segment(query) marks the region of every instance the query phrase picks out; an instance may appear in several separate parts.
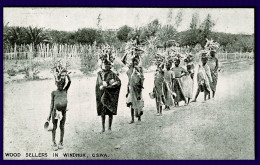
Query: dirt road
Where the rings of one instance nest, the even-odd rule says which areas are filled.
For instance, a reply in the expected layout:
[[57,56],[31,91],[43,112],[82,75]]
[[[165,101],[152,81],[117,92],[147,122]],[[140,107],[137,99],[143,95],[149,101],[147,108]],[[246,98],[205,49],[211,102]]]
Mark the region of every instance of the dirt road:
[[[127,79],[125,74],[120,75],[122,82],[118,111],[118,115],[114,117],[112,129],[112,133],[108,133],[100,134],[101,128],[101,119],[97,116],[96,111],[95,95],[94,91],[96,78],[92,77],[74,78],[68,94],[68,111],[65,129],[64,149],[58,151],[59,157],[53,157],[53,152],[51,149],[51,132],[47,132],[43,129],[43,125],[49,113],[50,97],[51,91],[56,89],[54,80],[34,81],[29,82],[9,83],[4,85],[4,153],[13,152],[19,152],[23,155],[16,159],[129,159],[254,159],[254,66],[242,63],[226,67],[225,73],[219,73],[219,80],[215,99],[202,103],[203,97],[201,93],[197,102],[186,106],[174,107],[169,111],[164,111],[161,117],[156,116],[155,101],[150,99],[148,93],[152,91],[153,83],[153,73],[149,73],[145,74],[145,88],[143,92],[145,104],[144,114],[141,125],[132,124],[128,124],[130,117],[130,111],[125,104],[125,99]],[[64,157],[62,153],[85,153],[85,157]],[[47,153],[49,157],[37,157],[37,153]],[[26,153],[33,153],[34,156],[26,157]],[[59,134],[59,130],[56,137],[58,142]],[[5,160],[11,158],[4,155]]]

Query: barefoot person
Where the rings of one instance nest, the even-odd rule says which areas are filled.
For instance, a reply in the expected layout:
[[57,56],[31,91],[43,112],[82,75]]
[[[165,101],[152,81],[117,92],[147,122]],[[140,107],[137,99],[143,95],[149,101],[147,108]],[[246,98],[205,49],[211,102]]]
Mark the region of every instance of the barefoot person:
[[160,116],[162,116],[162,104],[163,106],[165,102],[164,89],[163,91],[164,77],[164,73],[163,69],[164,67],[164,60],[162,55],[158,54],[157,53],[156,59],[156,63],[157,67],[156,72],[154,76],[154,84],[153,93],[155,97],[156,102],[157,114],[155,115]]
[[191,102],[196,102],[196,100],[200,92],[204,92],[204,101],[206,101],[206,99],[207,95],[209,100],[210,98],[210,90],[211,92],[210,84],[212,80],[209,66],[207,64],[208,59],[207,54],[207,52],[202,52],[201,59],[202,64],[199,64],[197,74],[197,85],[198,83],[197,91],[195,97],[195,99]]
[[170,110],[170,107],[174,105],[174,99],[176,95],[173,91],[173,80],[175,77],[174,73],[171,69],[172,65],[172,60],[167,60],[166,65],[166,70],[164,72],[164,78],[165,82],[164,85],[165,101],[165,110]]
[[[139,67],[140,57],[139,51],[134,48],[134,50],[130,52],[133,54],[130,54],[132,59],[131,58],[131,62],[128,66],[129,68],[127,72],[128,79],[127,92],[127,96],[126,94],[127,100],[127,107],[130,107],[131,111],[131,120],[129,124],[135,123],[134,122],[134,116],[138,118],[138,122],[142,121],[141,120],[141,116],[143,115],[143,108],[144,104],[142,96],[143,84],[144,80],[143,69],[140,65]],[[123,56],[122,61],[125,65],[127,65],[126,59],[129,54],[127,53]]]
[[[66,119],[67,103],[67,92],[70,86],[71,82],[70,78],[67,71],[59,65],[55,69],[56,74],[55,78],[55,82],[57,86],[57,90],[53,91],[51,94],[51,99],[50,112],[47,120],[50,121],[51,117],[52,119],[53,126],[52,133],[52,143],[53,141],[52,147],[55,152],[59,149],[63,149],[63,143],[64,133],[65,129],[64,128]],[[56,135],[56,131],[58,122],[59,122],[60,128],[60,140],[58,145],[57,145],[55,137]],[[68,81],[66,86],[66,76]]]
[[176,94],[175,101],[174,99],[175,105],[175,106],[179,106],[179,102],[182,101],[184,101],[186,104],[186,100],[184,94],[182,81],[181,77],[187,74],[188,72],[183,68],[179,66],[180,64],[180,58],[177,54],[177,57],[175,59],[175,67],[172,69],[175,75],[174,82],[174,91]]
[[192,61],[193,57],[191,54],[187,54],[184,59],[185,65],[185,69],[189,72],[186,75],[181,78],[182,80],[183,86],[183,90],[184,96],[188,99],[187,101],[187,105],[188,105],[193,96],[193,85],[194,69],[194,65]]
[[212,83],[211,81],[210,85],[212,92],[212,97],[214,98],[216,90],[217,83],[218,79],[218,67],[219,69],[218,63],[218,59],[216,57],[216,51],[219,47],[219,44],[218,43],[213,41],[214,40],[207,40],[207,42],[205,46],[208,51],[210,52],[210,56],[207,63],[210,69],[212,79]]
[[218,60],[215,56],[216,52],[215,51],[211,51],[210,54],[211,57],[210,57],[208,61],[208,65],[210,68],[211,73],[212,81],[210,84],[210,85],[212,92],[212,97],[214,98],[216,90],[217,83],[218,79]]
[[97,112],[98,116],[101,116],[102,122],[102,132],[105,132],[105,116],[108,115],[109,117],[109,123],[108,130],[111,131],[113,116],[113,115],[117,115],[117,109],[120,90],[121,84],[121,82],[117,74],[112,71],[111,72],[113,57],[111,59],[112,53],[111,55],[110,47],[106,48],[103,49],[108,49],[108,51],[101,51],[104,53],[101,53],[100,57],[102,61],[101,68],[103,69],[97,73],[96,90],[96,96]]

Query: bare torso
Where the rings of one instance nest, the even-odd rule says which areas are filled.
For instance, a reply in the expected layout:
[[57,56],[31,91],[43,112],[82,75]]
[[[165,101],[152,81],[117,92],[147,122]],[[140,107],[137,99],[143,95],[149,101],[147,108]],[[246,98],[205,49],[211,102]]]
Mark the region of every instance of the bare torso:
[[54,108],[59,111],[63,111],[66,110],[67,106],[67,91],[63,90],[61,91],[57,90],[53,92],[54,96]]

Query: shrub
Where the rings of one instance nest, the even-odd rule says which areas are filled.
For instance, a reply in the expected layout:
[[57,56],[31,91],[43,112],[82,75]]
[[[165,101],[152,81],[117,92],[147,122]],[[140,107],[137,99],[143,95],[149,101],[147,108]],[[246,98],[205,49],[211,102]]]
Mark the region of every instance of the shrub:
[[88,74],[90,72],[95,70],[96,68],[97,70],[98,57],[97,52],[97,48],[94,44],[93,46],[84,46],[83,50],[80,55],[81,63],[81,69],[80,67],[81,72],[85,73],[83,74]]

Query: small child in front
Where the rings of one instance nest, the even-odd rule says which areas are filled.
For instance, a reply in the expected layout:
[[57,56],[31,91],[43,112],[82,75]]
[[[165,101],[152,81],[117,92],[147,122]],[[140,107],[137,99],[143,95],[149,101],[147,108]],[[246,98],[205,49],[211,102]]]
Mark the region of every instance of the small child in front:
[[[49,122],[52,117],[53,128],[52,133],[52,143],[53,141],[52,147],[54,151],[57,151],[59,149],[63,149],[63,145],[64,129],[66,119],[67,103],[67,92],[70,86],[71,82],[71,80],[66,70],[62,70],[64,71],[59,72],[55,78],[55,83],[57,87],[57,90],[51,92],[51,100],[50,111],[49,115],[47,119]],[[60,122],[60,140],[58,145],[57,145],[55,137],[56,135],[56,131],[58,122]],[[67,86],[66,84],[66,76],[68,81]]]

